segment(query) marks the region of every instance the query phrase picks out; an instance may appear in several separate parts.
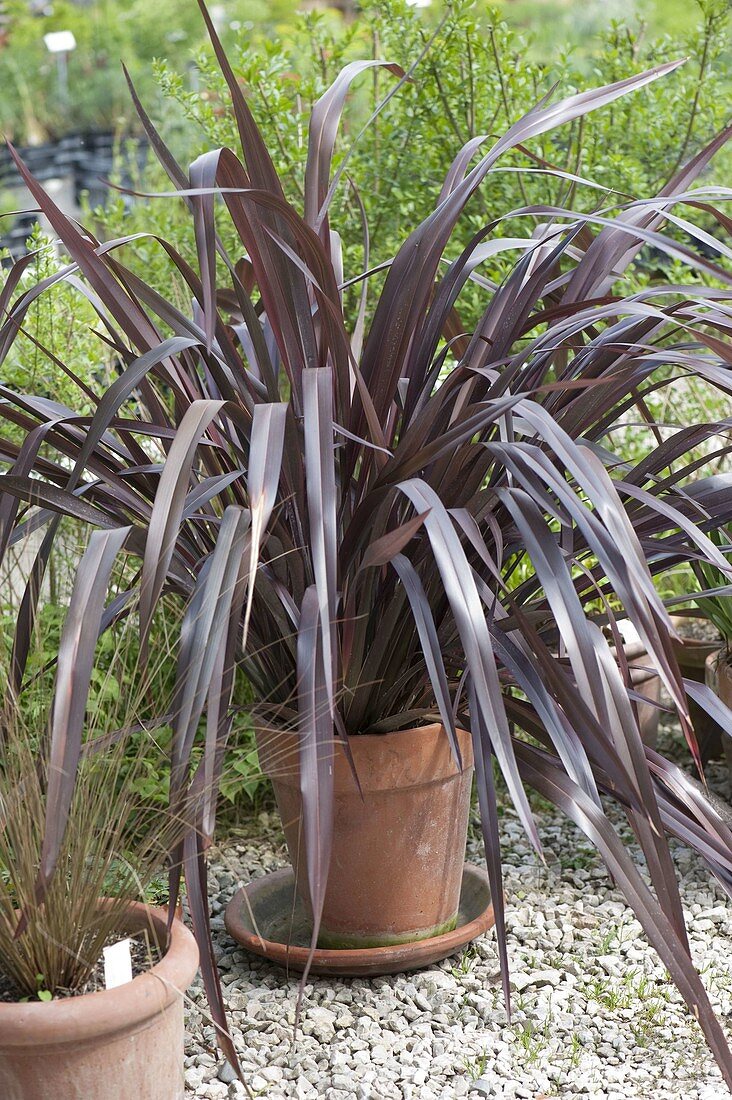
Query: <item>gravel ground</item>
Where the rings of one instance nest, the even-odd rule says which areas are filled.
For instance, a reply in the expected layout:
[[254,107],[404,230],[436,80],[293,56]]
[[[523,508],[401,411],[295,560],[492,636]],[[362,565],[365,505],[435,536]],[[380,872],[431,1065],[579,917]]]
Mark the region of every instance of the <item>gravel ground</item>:
[[[298,984],[276,968],[235,948],[223,928],[223,908],[237,886],[288,862],[275,814],[262,814],[245,835],[235,837],[214,856],[210,880],[217,951],[235,1041],[253,1095],[279,1100],[450,1100],[457,1097],[579,1097],[600,1100],[714,1100],[729,1096],[697,1027],[584,836],[544,803],[536,807],[549,867],[542,867],[530,850],[514,813],[506,807],[502,819],[514,1016],[509,1025],[502,1003],[494,936],[490,933],[458,955],[421,972],[371,980],[312,979],[306,987],[301,1035],[293,1045],[293,1023]],[[732,1022],[732,911],[698,859],[678,846],[675,850],[693,954],[716,1009],[727,1026]],[[187,1097],[227,1098],[246,1095],[239,1082],[230,1084],[217,1052],[200,985],[194,986],[189,1014],[186,1067]],[[467,858],[480,863],[481,849],[472,822]]]

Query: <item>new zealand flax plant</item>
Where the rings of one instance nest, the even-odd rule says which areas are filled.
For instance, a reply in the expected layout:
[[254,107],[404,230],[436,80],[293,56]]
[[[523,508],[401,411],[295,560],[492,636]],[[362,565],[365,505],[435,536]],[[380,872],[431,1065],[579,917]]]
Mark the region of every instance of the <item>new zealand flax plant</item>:
[[[242,149],[206,153],[183,171],[138,103],[142,124],[174,186],[170,192],[191,211],[199,255],[195,271],[168,240],[158,242],[192,296],[189,310],[161,295],[124,264],[124,239],[102,244],[64,216],[17,159],[20,172],[70,258],[63,273],[98,310],[101,337],[119,358],[119,377],[94,400],[94,415],[2,388],[0,414],[9,427],[0,449],[8,469],[0,478],[0,548],[36,526],[45,530],[14,638],[13,690],[23,692],[28,632],[60,514],[109,532],[125,527],[124,548],[138,568],[128,590],[138,601],[143,652],[156,604],[165,592],[185,597],[189,611],[181,647],[181,689],[174,704],[170,799],[190,825],[181,851],[173,853],[172,902],[182,861],[212,1007],[230,1060],[212,951],[206,948],[205,850],[212,834],[215,790],[226,748],[235,663],[250,677],[262,721],[296,725],[299,736],[309,883],[317,932],[327,881],[333,793],[332,742],[439,718],[452,739],[457,722],[470,727],[506,999],[508,973],[493,757],[536,852],[542,852],[525,785],[553,801],[591,838],[700,1025],[728,1084],[732,1085],[732,1056],[691,959],[668,835],[695,847],[727,893],[732,893],[732,833],[684,771],[641,743],[634,692],[615,621],[632,622],[677,711],[692,759],[699,762],[685,691],[671,647],[673,625],[652,580],[680,563],[710,562],[728,577],[731,566],[707,533],[732,520],[732,495],[703,477],[704,449],[728,455],[727,422],[659,428],[646,407],[647,395],[690,374],[729,394],[728,219],[718,208],[729,193],[690,186],[731,134],[726,130],[677,171],[659,195],[620,205],[600,189],[594,215],[541,206],[498,213],[461,251],[451,251],[452,232],[467,202],[490,175],[502,153],[663,77],[673,63],[609,86],[556,101],[549,94],[498,139],[476,138],[457,153],[434,212],[411,232],[385,272],[344,273],[328,207],[337,186],[351,186],[343,160],[331,175],[336,128],[352,80],[376,62],[351,63],[312,109],[302,211],[288,203],[241,89],[202,7],[230,94]],[[645,243],[684,263],[695,277],[628,295],[622,281]],[[15,267],[4,286],[0,357],[7,355],[42,284],[13,298],[22,269]],[[646,861],[649,886],[603,808],[609,798],[622,806]],[[636,419],[647,441],[646,456],[631,464],[613,450],[614,429]],[[213,223],[219,197],[241,240],[240,255],[226,255]],[[468,329],[460,316],[460,293],[470,280],[485,292],[483,313]],[[480,263],[501,250],[518,258],[497,288],[480,276]],[[710,237],[689,219],[698,211],[719,230],[720,264],[708,260],[693,245]],[[360,294],[354,326],[345,321],[344,294]],[[191,751],[200,736],[204,765],[191,769]],[[695,693],[708,707],[719,706],[699,684]],[[126,611],[120,598],[108,616]]]

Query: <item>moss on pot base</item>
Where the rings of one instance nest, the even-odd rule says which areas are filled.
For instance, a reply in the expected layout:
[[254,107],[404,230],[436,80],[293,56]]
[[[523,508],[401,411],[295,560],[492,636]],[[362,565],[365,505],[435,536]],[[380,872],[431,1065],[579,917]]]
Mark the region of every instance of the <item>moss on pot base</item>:
[[330,934],[327,930],[321,929],[318,939],[318,949],[339,950],[368,949],[384,947],[389,947],[431,939],[452,931],[457,927],[458,913],[452,919],[425,929],[421,929],[410,932],[391,935],[369,936]]

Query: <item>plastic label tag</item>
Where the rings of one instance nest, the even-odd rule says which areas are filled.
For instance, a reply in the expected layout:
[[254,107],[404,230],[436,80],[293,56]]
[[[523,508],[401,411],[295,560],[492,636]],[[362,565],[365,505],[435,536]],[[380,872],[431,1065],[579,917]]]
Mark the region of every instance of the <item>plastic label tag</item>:
[[132,981],[131,940],[128,938],[103,948],[105,980],[105,988],[111,989]]

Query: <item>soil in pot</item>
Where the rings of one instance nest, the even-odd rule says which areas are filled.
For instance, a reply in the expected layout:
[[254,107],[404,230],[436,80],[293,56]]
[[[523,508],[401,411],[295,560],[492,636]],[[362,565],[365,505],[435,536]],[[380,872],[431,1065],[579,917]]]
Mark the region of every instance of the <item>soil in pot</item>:
[[67,1100],[182,1100],[184,1093],[183,1064],[183,995],[196,974],[199,954],[191,932],[176,918],[167,942],[167,912],[140,904],[132,904],[119,937],[146,932],[162,949],[160,961],[122,986],[42,1002],[0,1003],[0,1079],[2,1100],[47,1100],[51,1097]]
[[[332,849],[319,947],[338,949],[381,947],[425,939],[453,930],[457,921],[467,830],[473,763],[470,734],[458,731],[463,766],[458,770],[443,726],[436,724],[380,735],[369,734],[348,738],[361,789],[359,793],[343,745],[334,742],[335,813]],[[310,912],[303,833],[297,734],[264,728],[257,731],[260,765],[272,780],[300,896]]]
[[[148,929],[143,929],[131,936],[110,935],[104,946],[109,946],[124,938],[129,939],[132,971],[133,978],[148,971],[162,959],[162,953],[158,944],[150,935]],[[84,985],[77,989],[55,989],[53,995],[53,999],[63,999],[100,991],[106,989],[104,958],[103,953],[98,959],[95,966]],[[43,998],[30,997],[15,986],[11,979],[4,975],[0,969],[0,1003],[23,1003]],[[42,988],[42,975],[39,975],[39,988]]]

